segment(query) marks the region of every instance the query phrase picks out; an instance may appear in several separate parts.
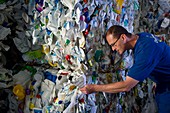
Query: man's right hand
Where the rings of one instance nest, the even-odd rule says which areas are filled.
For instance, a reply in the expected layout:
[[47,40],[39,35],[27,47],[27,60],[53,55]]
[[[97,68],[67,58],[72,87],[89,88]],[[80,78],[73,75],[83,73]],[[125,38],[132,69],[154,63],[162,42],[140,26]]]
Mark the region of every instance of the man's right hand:
[[85,87],[80,88],[80,91],[85,94],[90,94],[94,92],[93,90],[94,84],[88,84],[84,86]]

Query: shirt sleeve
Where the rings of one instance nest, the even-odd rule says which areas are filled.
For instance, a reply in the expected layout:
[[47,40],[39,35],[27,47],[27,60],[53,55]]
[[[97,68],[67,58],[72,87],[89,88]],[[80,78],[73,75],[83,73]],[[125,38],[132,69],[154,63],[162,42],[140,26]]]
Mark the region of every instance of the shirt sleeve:
[[134,54],[134,63],[132,67],[130,69],[128,73],[128,77],[129,76],[141,82],[151,74],[151,73],[154,69],[157,64],[158,64],[161,53],[161,51],[157,45],[156,46],[155,42],[150,43],[146,42],[147,43],[143,43],[139,44],[139,45],[136,49],[135,53]]

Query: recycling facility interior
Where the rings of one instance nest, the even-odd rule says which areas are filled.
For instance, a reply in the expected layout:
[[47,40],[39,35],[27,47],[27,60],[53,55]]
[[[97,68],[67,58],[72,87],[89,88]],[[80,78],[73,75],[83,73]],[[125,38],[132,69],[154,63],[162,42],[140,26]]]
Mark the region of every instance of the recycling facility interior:
[[161,40],[170,45],[170,0],[86,0],[0,0],[0,112],[3,113],[152,113],[156,112],[156,108],[154,100],[154,83],[148,79],[144,80],[144,82],[139,84],[129,92],[123,92],[115,94],[104,93],[102,92],[85,95],[79,91],[79,87],[84,85],[84,80],[89,84],[105,84],[124,80],[129,68],[133,65],[132,51],[127,51],[121,56],[111,50],[111,49],[105,40],[105,34],[108,28],[113,25],[120,25],[126,28],[130,33],[149,32],[159,36]]

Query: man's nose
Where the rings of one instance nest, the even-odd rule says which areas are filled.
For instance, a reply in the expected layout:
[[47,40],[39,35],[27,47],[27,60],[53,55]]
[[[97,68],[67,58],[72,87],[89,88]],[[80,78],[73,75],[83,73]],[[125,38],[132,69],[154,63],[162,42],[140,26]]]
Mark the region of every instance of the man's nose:
[[114,47],[112,47],[112,51],[116,51],[116,48]]

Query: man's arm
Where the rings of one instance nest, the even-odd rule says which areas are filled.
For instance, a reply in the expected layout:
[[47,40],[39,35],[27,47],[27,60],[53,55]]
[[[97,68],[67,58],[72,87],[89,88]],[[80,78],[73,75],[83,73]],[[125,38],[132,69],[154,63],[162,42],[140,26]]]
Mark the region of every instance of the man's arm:
[[126,80],[124,81],[117,82],[109,84],[104,84],[100,85],[94,84],[89,84],[80,89],[83,93],[87,94],[95,92],[101,92],[114,93],[123,92],[131,90],[131,88],[133,88],[139,81],[136,80],[128,76],[126,76]]

